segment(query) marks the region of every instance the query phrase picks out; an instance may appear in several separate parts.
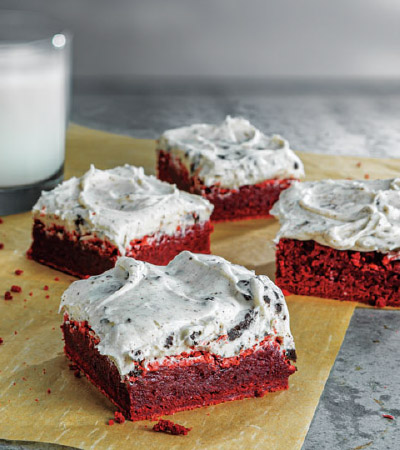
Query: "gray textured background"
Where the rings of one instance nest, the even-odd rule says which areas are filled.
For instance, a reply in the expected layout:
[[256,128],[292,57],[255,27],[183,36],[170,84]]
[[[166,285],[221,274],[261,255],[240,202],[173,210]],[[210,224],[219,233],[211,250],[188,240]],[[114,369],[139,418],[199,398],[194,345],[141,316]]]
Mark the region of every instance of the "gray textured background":
[[161,86],[137,84],[77,85],[78,94],[73,99],[72,120],[87,126],[143,138],[156,138],[166,129],[198,122],[219,123],[227,114],[244,116],[266,133],[279,133],[288,139],[293,149],[306,152],[378,157],[400,157],[400,83],[370,83],[366,86],[352,83],[333,83],[268,82],[252,85],[237,83],[218,85],[176,85]]
[[25,8],[48,12],[64,21],[75,34],[75,75],[82,76],[172,77],[176,76],[207,77],[240,77],[248,79],[278,77],[400,77],[400,2],[396,0],[279,0],[66,0],[0,0],[0,8]]

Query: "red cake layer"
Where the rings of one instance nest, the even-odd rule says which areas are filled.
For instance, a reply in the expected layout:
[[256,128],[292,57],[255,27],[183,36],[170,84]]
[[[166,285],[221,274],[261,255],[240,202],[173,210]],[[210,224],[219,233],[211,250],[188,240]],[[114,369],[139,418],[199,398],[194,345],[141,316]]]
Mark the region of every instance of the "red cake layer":
[[155,366],[145,371],[138,370],[122,380],[118,370],[108,357],[99,354],[96,345],[99,341],[86,323],[68,321],[67,315],[62,326],[65,343],[65,353],[85,374],[90,381],[118,407],[126,417],[132,420],[150,419],[179,411],[250,397],[258,397],[270,392],[288,388],[288,377],[296,370],[289,360],[290,355],[285,356],[277,342],[266,341],[258,350],[248,350],[239,357],[223,358],[205,353],[182,354],[178,362]]
[[228,189],[217,186],[206,187],[197,176],[190,177],[188,170],[180,161],[173,157],[167,152],[160,150],[158,152],[158,178],[169,183],[176,184],[179,189],[195,194],[201,195],[214,204],[214,210],[211,219],[215,222],[271,217],[269,211],[278,199],[281,191],[287,189],[296,180],[290,179],[277,180],[273,179],[264,181],[254,185],[244,185],[237,189]]
[[[113,267],[120,253],[117,247],[109,242],[98,238],[80,239],[80,234],[73,232],[67,232],[62,226],[54,225],[47,227],[40,221],[36,219],[33,228],[33,243],[28,252],[28,257],[38,262],[78,277],[100,274]],[[178,229],[176,235],[147,236],[141,239],[131,241],[131,248],[125,255],[157,265],[165,265],[183,250],[189,250],[195,253],[210,253],[210,234],[214,228],[210,222],[196,224],[183,230]]]
[[400,306],[400,261],[378,252],[341,251],[320,244],[312,240],[304,241],[289,239],[281,239],[277,247],[276,256],[276,284],[282,289],[294,294],[316,296],[344,300],[356,301],[380,307],[387,306]]

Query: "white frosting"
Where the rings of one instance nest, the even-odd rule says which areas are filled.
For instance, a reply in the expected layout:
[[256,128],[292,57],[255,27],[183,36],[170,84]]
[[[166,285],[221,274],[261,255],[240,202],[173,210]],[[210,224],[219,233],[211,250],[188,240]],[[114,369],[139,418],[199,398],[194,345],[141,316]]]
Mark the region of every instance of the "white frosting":
[[161,181],[152,176],[145,175],[143,168],[126,165],[108,170],[98,170],[93,166],[80,178],[72,178],[64,182],[51,191],[43,193],[33,208],[34,217],[49,225],[53,223],[62,224],[69,231],[75,231],[86,239],[94,235],[102,238],[106,238],[119,248],[121,255],[125,254],[131,240],[141,238],[147,235],[167,234],[172,235],[176,233],[179,226],[182,231],[195,223],[209,220],[213,207],[209,202],[201,197],[178,190],[176,186]]
[[159,139],[159,149],[170,152],[173,157],[180,160],[185,166],[191,176],[196,175],[207,186],[218,185],[222,187],[235,189],[241,186],[257,184],[267,179],[276,179],[299,178],[304,177],[304,170],[302,162],[289,147],[288,142],[277,134],[270,137],[265,135],[244,118],[232,118],[228,115],[221,125],[198,124],[166,131]]
[[[115,267],[101,275],[72,283],[62,296],[60,310],[68,313],[71,320],[86,321],[99,338],[98,351],[112,359],[123,376],[134,369],[133,360],[140,361],[144,367],[150,362],[196,349],[227,357],[238,355],[241,350],[249,348],[262,341],[266,335],[282,338],[282,349],[294,349],[294,343],[289,326],[289,313],[281,290],[271,282],[267,276],[257,276],[242,266],[234,265],[222,258],[212,255],[202,255],[184,251],[166,266],[157,266],[130,258],[123,257],[118,260]],[[225,339],[217,339],[225,334]]]
[[327,180],[315,182],[298,183],[281,193],[280,198],[271,211],[281,222],[281,228],[276,239],[287,238],[302,240],[314,240],[321,244],[341,250],[370,251],[376,251],[384,253],[400,249],[400,178],[395,179],[359,181],[347,180]]

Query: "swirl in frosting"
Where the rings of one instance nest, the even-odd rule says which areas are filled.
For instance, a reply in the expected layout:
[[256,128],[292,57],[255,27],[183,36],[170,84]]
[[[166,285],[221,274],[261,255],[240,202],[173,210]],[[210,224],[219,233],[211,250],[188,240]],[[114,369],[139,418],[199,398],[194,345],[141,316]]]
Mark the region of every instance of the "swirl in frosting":
[[267,335],[273,340],[278,336],[283,350],[294,350],[294,344],[289,325],[289,314],[282,291],[263,275],[257,276],[246,268],[232,264],[219,256],[196,254],[184,251],[166,266],[157,266],[130,258],[121,257],[114,268],[101,275],[72,283],[63,295],[60,310],[68,313],[70,320],[87,321],[100,340],[97,350],[112,359],[123,376],[134,369],[134,360],[145,366],[150,362],[192,351],[193,348],[225,357],[237,356],[241,351],[261,343]]
[[246,119],[227,116],[221,125],[199,124],[165,131],[158,141],[158,148],[168,152],[183,163],[191,176],[197,175],[205,186],[219,185],[221,187],[235,189],[245,185],[253,185],[268,179],[279,179],[300,178],[304,176],[304,170],[302,162],[290,148],[288,142],[279,135],[267,136],[255,127]]
[[163,182],[152,176],[145,175],[143,168],[126,165],[108,170],[98,170],[93,166],[80,178],[72,178],[64,182],[51,191],[43,192],[33,209],[35,218],[52,223],[60,223],[70,232],[78,229],[80,236],[89,236],[94,233],[99,237],[105,237],[119,248],[121,255],[125,254],[131,240],[158,233],[174,235],[179,226],[182,230],[195,223],[209,220],[213,207],[205,198],[178,190],[176,186]]
[[272,208],[271,213],[279,219],[281,227],[276,239],[285,238],[304,240],[313,240],[321,244],[341,250],[370,251],[385,253],[400,250],[400,178],[395,179],[358,181],[348,180],[326,180],[315,182],[298,183],[281,193],[279,201]]

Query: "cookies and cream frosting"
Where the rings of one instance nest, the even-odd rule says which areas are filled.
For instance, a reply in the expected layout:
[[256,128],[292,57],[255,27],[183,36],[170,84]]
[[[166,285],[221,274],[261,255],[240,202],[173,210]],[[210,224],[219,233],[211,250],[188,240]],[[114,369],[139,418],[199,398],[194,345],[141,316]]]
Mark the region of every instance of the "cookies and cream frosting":
[[300,178],[304,176],[304,169],[301,161],[290,148],[288,142],[279,135],[267,136],[255,127],[246,119],[227,117],[220,125],[198,124],[165,131],[158,141],[158,148],[168,152],[183,163],[191,176],[197,175],[205,186],[218,185],[222,187],[236,189],[243,185],[251,185],[259,183],[267,179],[277,179]]
[[246,268],[232,264],[219,256],[198,254],[184,251],[166,266],[157,266],[130,258],[121,257],[114,268],[100,275],[72,283],[62,296],[60,311],[68,313],[70,320],[87,322],[100,340],[97,347],[100,353],[112,359],[122,375],[126,375],[134,369],[133,361],[138,361],[144,367],[150,362],[196,349],[225,357],[237,356],[242,349],[250,348],[263,340],[265,336],[280,337],[282,349],[294,351],[294,344],[289,325],[289,314],[282,291],[263,275],[257,276]]
[[280,220],[281,227],[276,239],[285,238],[304,240],[313,240],[319,243],[339,250],[376,251],[384,253],[400,249],[400,178],[395,179],[355,181],[351,180],[326,180],[314,182],[297,183],[281,193],[279,200],[270,212]]
[[60,224],[71,232],[77,232],[79,236],[88,239],[94,235],[101,238],[105,238],[118,247],[123,256],[131,240],[150,235],[166,234],[174,235],[179,227],[184,232],[185,227],[190,226],[196,223],[209,220],[213,207],[205,198],[178,190],[176,186],[163,182],[152,176],[145,175],[143,168],[126,165],[108,170],[98,170],[93,166],[80,178],[74,177],[62,183],[51,191],[43,192],[33,209],[34,218],[41,220],[45,225]]

